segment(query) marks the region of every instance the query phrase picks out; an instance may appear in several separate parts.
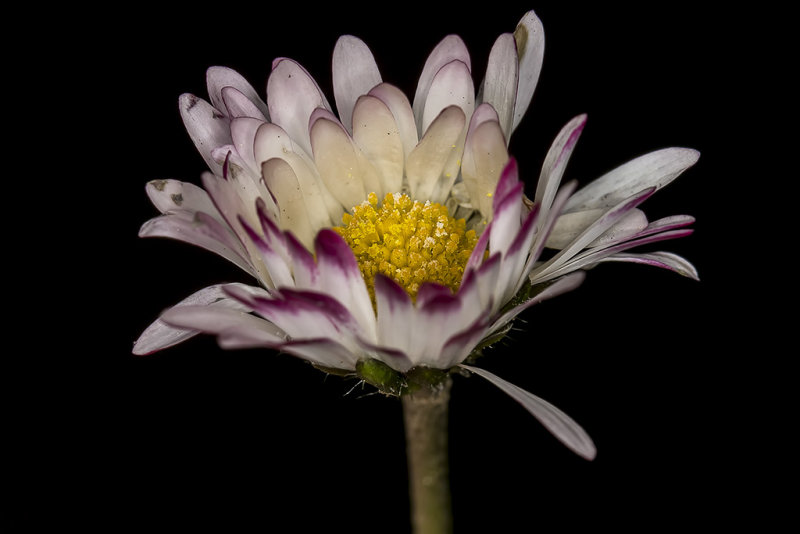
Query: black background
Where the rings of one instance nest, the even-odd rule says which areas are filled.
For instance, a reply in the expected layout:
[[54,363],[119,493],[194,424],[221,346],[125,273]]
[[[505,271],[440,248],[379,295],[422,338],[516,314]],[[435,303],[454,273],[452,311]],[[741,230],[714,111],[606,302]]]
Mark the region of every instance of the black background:
[[[132,356],[132,342],[163,309],[208,284],[250,279],[224,260],[178,242],[137,239],[138,226],[156,213],[143,191],[149,179],[172,178],[198,183],[204,164],[182,127],[176,98],[186,91],[206,98],[205,71],[211,65],[232,66],[263,92],[273,57],[295,58],[315,77],[332,102],[329,59],[339,34],[357,34],[371,47],[384,78],[412,95],[427,54],[448,32],[462,35],[472,55],[474,79],[479,84],[494,38],[513,29],[527,8],[534,7],[545,25],[545,62],[534,99],[510,146],[531,194],[548,146],[563,124],[579,113],[588,113],[589,121],[565,175],[583,183],[638,155],[671,145],[700,149],[700,162],[643,206],[651,219],[684,212],[696,216],[695,235],[657,247],[687,256],[699,269],[699,283],[659,269],[608,263],[590,272],[582,288],[525,312],[511,336],[488,353],[480,365],[557,405],[583,425],[599,447],[595,462],[586,462],[563,447],[515,402],[479,378],[456,379],[451,406],[451,463],[456,532],[548,532],[551,524],[642,532],[655,526],[709,528],[750,519],[752,508],[737,504],[754,490],[743,483],[754,469],[743,440],[755,410],[740,394],[759,380],[739,384],[749,362],[731,358],[732,341],[742,349],[748,335],[738,324],[740,302],[731,271],[732,246],[750,230],[731,221],[744,210],[741,124],[753,113],[741,82],[754,62],[735,29],[739,22],[733,14],[699,10],[688,3],[586,8],[546,2],[540,6],[494,5],[482,8],[384,5],[313,8],[307,5],[165,9],[139,7],[92,13],[102,21],[76,26],[70,37],[80,45],[66,62],[65,84],[82,81],[72,106],[90,134],[79,136],[73,160],[91,182],[65,177],[77,202],[91,203],[74,211],[70,252],[60,258],[74,268],[54,304],[64,333],[39,329],[36,346],[58,347],[27,359],[11,385],[10,420],[16,443],[13,478],[22,522],[117,528],[128,525],[185,529],[215,524],[222,531],[249,530],[303,532],[325,528],[357,532],[408,532],[408,497],[400,403],[356,386],[356,381],[327,376],[294,358],[269,351],[222,352],[212,338],[200,338],[149,357]],[[54,241],[68,238],[55,223]]]

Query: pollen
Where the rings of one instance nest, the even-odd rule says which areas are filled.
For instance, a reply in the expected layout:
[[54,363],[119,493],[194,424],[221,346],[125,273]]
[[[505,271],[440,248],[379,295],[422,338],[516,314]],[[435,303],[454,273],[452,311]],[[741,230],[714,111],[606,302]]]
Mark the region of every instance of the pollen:
[[446,207],[437,203],[412,201],[408,195],[396,193],[386,195],[381,204],[376,193],[370,193],[367,200],[342,217],[343,226],[334,228],[346,241],[353,251],[374,303],[374,276],[381,273],[393,279],[415,299],[420,286],[425,282],[434,282],[448,287],[455,292],[460,285],[466,264],[477,241],[475,230],[466,230],[465,220],[450,217]]

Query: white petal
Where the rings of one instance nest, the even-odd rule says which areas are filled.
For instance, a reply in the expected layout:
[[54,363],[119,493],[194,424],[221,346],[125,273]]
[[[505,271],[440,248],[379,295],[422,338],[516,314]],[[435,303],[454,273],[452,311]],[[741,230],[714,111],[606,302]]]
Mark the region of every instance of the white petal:
[[[602,209],[587,210],[563,214],[559,216],[546,244],[547,248],[561,249],[566,246],[599,218],[606,211]],[[648,223],[645,213],[638,209],[634,209],[586,247],[589,248],[602,246],[612,242],[618,241],[635,234],[646,228]]]
[[[419,79],[413,103],[413,110],[416,124],[421,127],[423,120],[423,114],[431,85],[435,76],[443,66],[454,61],[459,61],[466,65],[469,71],[471,71],[470,57],[466,46],[461,38],[455,35],[448,35],[436,46],[427,59]],[[420,135],[424,130],[417,130]]]
[[232,141],[234,147],[251,172],[256,174],[260,174],[260,162],[256,163],[255,152],[255,139],[259,128],[266,123],[262,120],[246,117],[240,117],[232,120],[230,126]]
[[480,376],[493,384],[518,402],[550,431],[553,435],[573,451],[584,458],[591,460],[596,457],[596,449],[590,437],[578,424],[562,411],[546,401],[506,381],[483,369],[462,365],[461,367]]
[[499,36],[493,46],[489,56],[487,67],[486,76],[481,89],[481,101],[489,104],[496,110],[503,133],[506,139],[510,139],[514,118],[518,79],[519,75],[518,69],[519,67],[515,40],[514,35],[508,33]]
[[402,189],[404,158],[403,141],[393,115],[389,108],[378,98],[371,96],[362,96],[358,100],[353,111],[353,139],[366,157],[378,170],[382,187],[382,191],[376,191],[380,199],[386,193],[398,192]]
[[204,100],[190,94],[183,94],[179,99],[179,109],[184,124],[190,137],[211,171],[220,174],[222,166],[212,157],[213,150],[221,146],[228,145],[232,142],[230,134],[230,120]]
[[244,96],[238,89],[231,87],[225,87],[222,91],[222,97],[228,117],[232,119],[242,117],[254,118],[261,120],[265,120],[265,116],[256,105]]
[[379,345],[398,350],[407,354],[409,350],[411,337],[414,330],[414,307],[410,297],[407,292],[392,280],[385,276],[379,274],[374,278],[374,283],[377,313],[377,337]]
[[343,35],[338,40],[334,48],[332,64],[332,73],[334,96],[340,120],[347,130],[352,133],[352,121],[353,109],[360,96],[365,95],[373,88],[382,82],[381,76],[372,53],[363,41],[351,35]]
[[406,158],[417,144],[419,139],[416,125],[412,109],[407,97],[400,89],[390,84],[383,83],[370,90],[369,95],[379,98],[390,110],[394,118],[402,140],[404,153]]
[[583,114],[574,118],[562,128],[547,153],[540,175],[534,200],[535,203],[539,203],[541,207],[540,224],[544,224],[549,218],[549,210],[557,191],[572,152],[585,125],[587,116]]
[[[143,332],[134,345],[133,353],[137,355],[146,355],[175,345],[198,334],[197,330],[178,328],[174,327],[159,319],[154,322]],[[214,285],[200,290],[178,303],[175,307],[186,306],[204,306],[215,305],[242,310],[248,309],[236,301],[229,298],[223,290],[221,285]]]
[[205,190],[193,184],[174,180],[155,180],[148,183],[146,187],[146,193],[156,208],[163,214],[173,214],[184,215],[188,218],[193,218],[196,212],[204,212],[221,222],[224,222],[219,213]]
[[311,153],[311,145],[309,137],[309,120],[312,112],[317,108],[331,109],[316,82],[300,65],[290,59],[283,59],[277,63],[269,77],[267,87],[267,100],[272,122],[281,126],[300,147],[308,153]]
[[199,211],[191,219],[178,215],[165,215],[150,220],[144,223],[139,232],[139,237],[161,237],[174,239],[200,247],[215,253],[230,261],[252,276],[259,277],[250,260],[249,255],[227,225],[223,226],[219,221]]
[[664,251],[641,254],[637,254],[626,252],[611,255],[598,261],[599,262],[624,262],[639,263],[668,269],[695,280],[699,280],[699,276],[696,268],[687,260],[678,255]]
[[458,160],[462,152],[458,147],[457,143],[464,129],[466,118],[462,110],[455,105],[445,109],[431,125],[425,135],[410,155],[407,162],[407,176],[410,190],[413,198],[423,200],[431,199],[435,191],[442,189],[439,185],[439,181],[446,181],[455,180],[455,176],[446,176],[449,162],[454,159]]
[[514,36],[519,57],[519,77],[512,132],[516,129],[528,108],[538,81],[542,65],[544,49],[544,31],[540,21],[532,10],[525,14],[514,32]]
[[215,305],[210,306],[192,305],[176,306],[165,312],[162,316],[163,321],[176,327],[212,334],[219,334],[236,327],[240,332],[249,330],[257,332],[262,339],[271,339],[272,343],[280,343],[284,341],[285,335],[282,330],[270,322],[241,310],[241,304],[229,299],[225,302],[236,303],[239,309]]
[[265,120],[269,118],[266,105],[250,83],[245,80],[239,73],[227,67],[213,66],[208,69],[206,73],[207,88],[211,103],[214,107],[221,111],[226,109],[224,101],[223,92],[224,88],[230,87],[235,89],[251,102]]
[[590,183],[575,193],[565,208],[567,212],[596,208],[609,207],[633,194],[653,186],[657,190],[667,185],[684,171],[696,163],[700,154],[697,150],[682,148],[667,148],[641,156],[613,170]]
[[461,108],[468,121],[471,116],[475,106],[474,97],[475,93],[469,67],[461,61],[454,61],[443,66],[436,74],[430,86],[423,110],[421,128],[420,132],[424,135],[433,121],[437,119],[441,112],[446,108],[452,106],[457,106]]

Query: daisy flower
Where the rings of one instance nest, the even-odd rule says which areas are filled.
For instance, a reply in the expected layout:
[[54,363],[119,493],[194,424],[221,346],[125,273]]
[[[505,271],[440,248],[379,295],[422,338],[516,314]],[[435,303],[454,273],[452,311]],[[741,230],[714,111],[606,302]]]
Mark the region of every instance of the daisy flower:
[[584,458],[594,458],[595,446],[579,425],[551,404],[472,364],[480,349],[502,337],[523,309],[579,286],[587,268],[609,261],[644,263],[698,278],[694,267],[685,259],[667,252],[631,253],[630,248],[690,234],[691,217],[682,215],[649,222],[639,205],[697,161],[697,151],[675,147],[651,153],[622,165],[578,190],[575,183],[560,184],[567,164],[587,119],[583,114],[571,120],[556,137],[545,159],[533,198],[526,198],[515,159],[508,154],[508,143],[531,101],[542,64],[544,36],[540,20],[531,11],[523,16],[514,32],[501,35],[492,46],[482,83],[476,89],[467,47],[455,34],[445,37],[426,59],[413,100],[383,79],[368,45],[352,35],[341,36],[332,52],[333,107],[309,72],[288,57],[274,60],[264,99],[241,75],[225,67],[212,67],[207,73],[209,100],[186,94],[179,98],[180,112],[189,134],[209,168],[199,186],[174,180],[157,180],[147,184],[147,193],[161,215],[143,224],[142,237],[169,237],[197,245],[223,256],[252,276],[254,284],[230,283],[203,288],[168,310],[141,335],[134,348],[135,354],[148,354],[182,342],[199,333],[215,334],[224,349],[264,347],[294,354],[327,372],[357,376],[387,394],[405,396],[444,388],[453,372],[482,376],[518,401],[566,445]]

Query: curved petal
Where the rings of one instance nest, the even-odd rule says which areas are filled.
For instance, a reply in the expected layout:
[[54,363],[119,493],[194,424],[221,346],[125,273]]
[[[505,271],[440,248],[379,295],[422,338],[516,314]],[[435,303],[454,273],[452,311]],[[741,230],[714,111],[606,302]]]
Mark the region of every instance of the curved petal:
[[259,110],[260,114],[265,120],[269,119],[267,107],[259,95],[249,82],[236,71],[227,67],[217,66],[212,66],[206,72],[206,79],[208,92],[211,103],[214,107],[221,111],[226,109],[222,93],[227,86],[235,89],[251,102],[253,106]]
[[474,98],[475,92],[469,67],[461,61],[453,61],[441,67],[434,77],[429,88],[422,115],[421,132],[424,136],[433,121],[437,119],[443,110],[451,106],[457,106],[461,108],[466,118],[470,118],[475,106]]
[[[601,209],[588,210],[563,214],[559,216],[553,229],[546,242],[545,246],[549,248],[558,249],[564,248],[582,232],[602,216],[605,210]],[[587,245],[587,248],[602,246],[609,243],[619,241],[627,237],[632,236],[643,230],[649,225],[645,213],[638,209],[634,209],[595,240]]]
[[386,83],[382,83],[372,89],[368,94],[380,99],[390,110],[395,120],[403,145],[404,154],[406,158],[417,144],[419,139],[413,112],[407,97],[400,89],[392,85]]
[[331,109],[316,82],[307,71],[294,61],[286,58],[278,61],[269,77],[267,85],[267,102],[272,122],[282,127],[289,135],[307,153],[311,154],[311,143],[309,137],[309,119],[313,111],[318,108]]
[[493,214],[492,203],[499,178],[509,159],[509,155],[506,146],[506,141],[494,110],[489,104],[481,104],[476,110],[472,117],[466,139],[461,171],[464,184],[470,197],[470,205],[479,210],[484,219],[488,221],[492,219]]
[[[198,334],[198,330],[173,327],[159,318],[144,331],[134,344],[133,354],[140,355],[147,355],[175,345]],[[229,298],[223,289],[223,285],[214,285],[202,289],[194,293],[177,304],[173,308],[185,306],[219,306],[247,312],[248,308],[237,301]]]
[[360,39],[351,35],[343,35],[338,39],[333,52],[332,69],[332,74],[334,97],[341,122],[349,132],[353,133],[352,120],[354,107],[359,97],[366,94],[374,87],[382,82],[379,70],[371,52],[365,43]]
[[[311,128],[311,141],[314,159],[322,180],[335,199],[346,209],[350,209],[367,199],[367,193],[365,181],[365,171],[362,167],[362,163],[349,136],[339,124],[323,117],[315,121]],[[372,180],[377,181],[376,173]]]
[[319,277],[319,288],[327,293],[344,305],[356,319],[361,326],[363,337],[369,341],[376,340],[376,322],[375,313],[365,284],[353,252],[341,236],[329,229],[324,229],[318,233],[315,242],[315,247]]
[[415,310],[409,294],[393,280],[379,273],[374,277],[374,285],[377,313],[377,337],[379,345],[408,353],[410,340],[414,327]]
[[519,76],[512,131],[516,129],[529,106],[538,81],[542,65],[544,49],[544,32],[541,22],[532,10],[523,16],[514,33],[519,60]]
[[284,160],[280,158],[274,158],[262,163],[262,176],[269,190],[274,196],[279,214],[281,227],[292,230],[301,242],[309,247],[314,240],[315,230],[310,221],[302,189],[298,182],[298,178],[290,165]]
[[499,36],[492,47],[488,61],[486,75],[481,88],[480,101],[491,105],[497,112],[499,123],[502,129],[505,139],[510,139],[514,119],[519,73],[519,60],[517,54],[516,42],[513,34],[507,33]]
[[190,94],[182,94],[179,99],[179,111],[188,134],[211,171],[217,174],[221,173],[222,165],[213,159],[212,152],[218,147],[231,144],[232,140],[230,134],[230,120],[204,100]]
[[567,164],[586,123],[587,116],[583,114],[574,118],[562,128],[547,153],[540,175],[534,199],[534,203],[540,203],[542,212],[541,225],[548,219],[550,207],[557,192]]
[[381,199],[385,193],[399,192],[402,188],[404,159],[403,143],[398,126],[390,109],[378,98],[371,96],[360,96],[353,111],[353,140],[363,153],[378,170],[382,191],[375,191]]
[[697,150],[683,148],[667,148],[647,154],[624,164],[588,184],[573,195],[565,208],[565,212],[607,207],[611,206],[637,192],[653,187],[657,190],[665,186],[698,161],[700,154]]
[[176,306],[164,312],[161,318],[164,322],[178,328],[187,329],[217,335],[234,328],[242,332],[250,330],[257,332],[262,339],[268,339],[277,344],[284,342],[285,338],[283,331],[273,324],[263,319],[250,314],[236,301],[228,299],[223,302],[232,303],[230,307],[215,305],[211,306],[195,305]]
[[699,280],[699,275],[696,268],[686,259],[676,254],[661,251],[651,253],[637,254],[625,252],[626,253],[618,253],[598,260],[598,263],[603,262],[625,262],[638,263],[667,269],[695,280]]
[[242,245],[228,227],[224,226],[211,216],[198,212],[191,219],[180,215],[164,215],[150,220],[144,223],[139,232],[139,237],[159,237],[175,239],[213,252],[230,261],[249,274],[258,278],[257,272],[250,261],[249,255]]
[[[435,47],[427,59],[419,79],[413,103],[413,110],[416,124],[421,128],[423,115],[431,85],[435,76],[443,66],[454,61],[461,61],[471,72],[471,62],[467,48],[462,39],[456,35],[448,35]],[[424,129],[417,131],[421,135]]]
[[229,118],[233,119],[241,117],[247,117],[262,120],[267,120],[264,114],[258,107],[258,106],[249,99],[240,91],[233,87],[226,87],[222,89],[222,99]]
[[260,162],[256,163],[255,150],[255,141],[258,130],[262,125],[267,124],[262,120],[249,117],[240,117],[232,120],[230,126],[232,141],[234,147],[242,159],[247,165],[250,171],[256,174],[260,173]]
[[454,175],[447,176],[448,170],[448,164],[452,159],[458,160],[461,154],[457,142],[463,131],[466,118],[462,110],[456,106],[450,106],[442,111],[438,118],[432,123],[425,135],[417,146],[408,157],[406,173],[412,197],[418,199],[431,199],[434,193],[442,189],[439,182],[448,182],[456,180]]
[[546,401],[506,381],[483,369],[464,365],[459,366],[482,377],[497,387],[518,402],[539,421],[558,439],[574,452],[587,460],[593,460],[596,455],[596,449],[590,437],[578,424],[562,411]]
[[167,179],[150,181],[146,186],[146,193],[153,204],[162,214],[169,214],[182,215],[188,218],[193,218],[196,212],[204,212],[223,223],[222,218],[205,190],[193,184],[174,180]]

